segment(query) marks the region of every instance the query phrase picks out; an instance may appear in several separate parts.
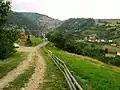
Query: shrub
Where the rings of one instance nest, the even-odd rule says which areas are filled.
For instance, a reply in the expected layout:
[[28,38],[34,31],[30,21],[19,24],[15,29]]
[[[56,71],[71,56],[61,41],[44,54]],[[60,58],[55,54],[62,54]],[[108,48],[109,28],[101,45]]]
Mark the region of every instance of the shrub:
[[27,41],[25,45],[29,47],[32,46],[33,46],[33,44],[31,40],[29,41]]

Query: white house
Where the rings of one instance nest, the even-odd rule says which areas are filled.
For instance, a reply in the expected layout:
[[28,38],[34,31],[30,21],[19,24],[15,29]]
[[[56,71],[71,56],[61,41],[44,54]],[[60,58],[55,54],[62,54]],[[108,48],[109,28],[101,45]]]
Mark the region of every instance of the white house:
[[98,39],[94,40],[99,43],[100,43],[100,40]]
[[93,40],[89,39],[88,41],[91,42]]
[[108,40],[109,44],[110,43],[114,42],[112,40]]
[[101,39],[101,42],[107,42],[103,39]]
[[117,55],[120,56],[120,51],[117,51]]

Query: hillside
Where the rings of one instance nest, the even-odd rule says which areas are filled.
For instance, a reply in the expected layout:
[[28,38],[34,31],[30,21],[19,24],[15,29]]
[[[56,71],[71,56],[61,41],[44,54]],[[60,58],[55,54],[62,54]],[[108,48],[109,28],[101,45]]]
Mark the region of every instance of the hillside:
[[50,17],[49,17],[46,15],[44,15],[36,13],[22,12],[21,13],[21,14],[33,22],[34,24],[39,25],[40,22],[40,26],[41,25],[45,24],[47,27],[45,28],[50,29],[55,27],[59,24],[60,24],[61,21],[56,19],[54,19]]
[[56,28],[56,30],[62,33],[64,32],[64,34],[68,34],[68,33],[75,37],[76,39],[81,40],[79,39],[84,39],[92,36],[93,35],[94,35],[98,38],[96,39],[101,39],[110,40],[108,39],[112,40],[111,39],[115,41],[113,42],[119,43],[118,40],[119,42],[120,34],[119,36],[120,32],[120,26],[119,22],[120,20],[118,19],[106,19],[102,20],[104,19],[99,20],[88,18],[73,18],[66,20],[63,24]]
[[13,12],[9,14],[8,20],[8,24],[17,25],[24,28],[27,27],[27,28],[32,30],[33,29],[37,30],[36,29],[39,27],[37,25],[32,22],[33,21],[23,15],[22,13],[17,12]]
[[86,19],[88,18],[71,18],[67,20],[58,27],[57,26],[56,30],[68,32],[69,31],[79,31],[81,29],[90,27],[95,25],[95,23],[94,19],[90,18]]
[[33,34],[33,31],[35,33],[37,29],[41,30],[45,29],[47,32],[50,28],[51,29],[55,27],[61,23],[61,21],[59,20],[48,17],[48,16],[36,13],[26,12],[13,12],[9,14],[8,21],[7,23],[10,25],[17,25],[21,27],[21,28],[25,28],[25,31],[27,28],[30,32],[31,30]]
[[120,19],[100,19],[96,19],[97,23],[99,20],[101,21],[105,21],[108,22],[112,24],[117,24],[115,23],[120,22]]
[[82,86],[83,90],[118,90],[120,87],[120,81],[119,76],[120,78],[120,68],[118,67],[113,66],[109,64],[108,65],[101,62],[95,59],[89,57],[78,55],[71,53],[66,52],[52,46],[48,45],[47,48],[55,55],[61,60],[65,62],[70,70],[71,72],[72,70],[73,74],[80,85]]

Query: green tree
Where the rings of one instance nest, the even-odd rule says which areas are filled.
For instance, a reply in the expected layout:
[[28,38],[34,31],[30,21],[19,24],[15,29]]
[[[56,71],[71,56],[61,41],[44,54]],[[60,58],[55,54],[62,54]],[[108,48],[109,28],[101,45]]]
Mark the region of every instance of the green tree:
[[0,2],[0,59],[2,59],[6,58],[10,55],[14,53],[14,43],[18,38],[19,35],[16,27],[10,27],[8,28],[6,24],[9,12],[11,12],[10,4],[11,3],[7,1],[7,2],[3,0],[1,1]]

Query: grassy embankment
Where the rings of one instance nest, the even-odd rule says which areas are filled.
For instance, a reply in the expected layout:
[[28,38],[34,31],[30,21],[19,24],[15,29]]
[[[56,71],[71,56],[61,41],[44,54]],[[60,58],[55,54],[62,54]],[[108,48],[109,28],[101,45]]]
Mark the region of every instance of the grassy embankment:
[[39,37],[31,37],[31,40],[33,44],[33,46],[39,45],[42,41]]
[[38,45],[43,41],[38,37],[31,36],[30,40],[32,41],[26,42],[26,46],[30,46],[33,47]]
[[46,68],[44,82],[42,87],[43,88],[39,90],[68,90],[68,87],[67,82],[66,82],[64,77],[60,71],[54,63],[47,55],[47,53],[45,49],[41,48],[40,50],[42,54],[44,57],[46,64]]
[[25,59],[26,54],[24,53],[16,53],[12,55],[6,59],[2,61],[1,59],[0,62],[0,78],[2,78],[4,76],[10,71],[17,67],[17,66],[21,61]]
[[16,42],[20,45],[23,45],[26,44],[24,45],[29,46],[33,47],[39,45],[42,41],[43,40],[39,37],[31,36],[30,38],[31,42],[26,42],[27,40],[27,36],[25,36],[23,37]]
[[93,59],[93,61],[92,61],[88,58],[86,58],[83,56],[67,53],[58,49],[48,46],[46,47],[48,48],[57,56],[66,63],[70,70],[73,71],[73,74],[79,83],[84,89],[85,90],[119,90],[120,88],[120,69],[117,67],[116,69],[118,70],[116,70],[112,68],[111,67],[111,66],[104,64],[98,61]]

